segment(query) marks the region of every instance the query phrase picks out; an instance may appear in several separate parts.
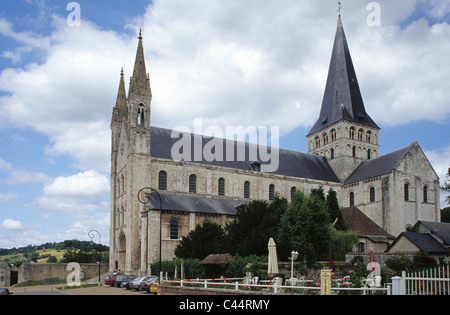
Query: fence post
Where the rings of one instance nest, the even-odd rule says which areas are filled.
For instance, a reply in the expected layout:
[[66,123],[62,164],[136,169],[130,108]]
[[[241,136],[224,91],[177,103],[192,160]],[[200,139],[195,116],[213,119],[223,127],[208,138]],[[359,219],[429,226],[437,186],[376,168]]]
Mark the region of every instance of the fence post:
[[397,276],[392,278],[392,295],[406,295],[406,272],[404,271],[402,271],[402,275],[401,277]]
[[400,295],[400,287],[401,277],[397,276],[391,278],[392,282],[392,295]]

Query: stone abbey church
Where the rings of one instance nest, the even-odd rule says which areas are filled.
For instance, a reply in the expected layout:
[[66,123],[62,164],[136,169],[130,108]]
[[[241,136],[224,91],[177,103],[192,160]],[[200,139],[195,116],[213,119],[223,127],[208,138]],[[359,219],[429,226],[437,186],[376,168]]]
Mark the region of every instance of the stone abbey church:
[[[140,33],[134,69],[127,94],[122,70],[117,98],[112,116],[110,260],[110,268],[136,274],[148,274],[150,263],[174,258],[174,250],[183,236],[187,235],[195,226],[207,221],[223,224],[233,219],[236,213],[235,206],[253,200],[272,200],[276,192],[290,200],[293,193],[299,189],[307,194],[314,188],[322,186],[326,192],[330,187],[337,192],[341,208],[357,209],[383,232],[396,236],[419,220],[440,221],[439,192],[439,178],[417,142],[391,153],[380,155],[379,133],[381,129],[366,112],[340,16],[339,18],[324,95],[319,118],[308,134],[308,153],[279,149],[279,168],[273,172],[264,172],[259,155],[251,160],[250,152],[252,144],[223,139],[224,148],[245,148],[245,159],[223,161],[199,159],[174,160],[170,151],[179,138],[172,138],[172,131],[152,126],[150,122],[152,94],[149,75],[146,70],[142,38]],[[158,192],[160,197],[155,193],[148,194],[148,203],[142,204],[138,198],[139,191],[145,187],[150,187]],[[204,148],[210,138],[195,134],[185,134],[191,144],[200,143]]]

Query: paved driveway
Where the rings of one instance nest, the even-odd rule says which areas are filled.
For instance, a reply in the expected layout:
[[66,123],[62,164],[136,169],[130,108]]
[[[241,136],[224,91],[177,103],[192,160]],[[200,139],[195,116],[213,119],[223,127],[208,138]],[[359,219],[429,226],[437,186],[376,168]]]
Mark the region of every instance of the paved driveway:
[[21,287],[17,288],[13,287],[7,287],[15,295],[140,295],[142,296],[153,295],[146,292],[138,291],[134,291],[108,286],[99,286],[85,288],[75,289],[60,290],[56,288],[62,288],[62,285],[49,285],[45,286],[39,286]]

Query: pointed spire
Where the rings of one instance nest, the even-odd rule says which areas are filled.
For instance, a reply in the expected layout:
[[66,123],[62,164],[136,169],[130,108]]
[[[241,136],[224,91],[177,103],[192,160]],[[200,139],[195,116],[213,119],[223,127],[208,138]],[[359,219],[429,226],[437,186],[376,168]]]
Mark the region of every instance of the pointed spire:
[[340,15],[338,16],[338,22],[334,44],[325,91],[321,108],[320,117],[309,133],[309,135],[341,120],[345,120],[362,124],[372,127],[379,128],[376,124],[366,112],[353,64],[346,38]]
[[121,72],[121,76],[119,86],[118,93],[116,101],[116,107],[127,107],[127,97],[126,93],[124,77],[124,72],[122,67]]
[[147,75],[145,62],[143,45],[142,36],[142,30],[140,30],[138,39],[139,39],[134,68],[133,75],[131,78],[129,94],[133,93],[137,93],[143,95],[151,95],[150,85],[150,81]]

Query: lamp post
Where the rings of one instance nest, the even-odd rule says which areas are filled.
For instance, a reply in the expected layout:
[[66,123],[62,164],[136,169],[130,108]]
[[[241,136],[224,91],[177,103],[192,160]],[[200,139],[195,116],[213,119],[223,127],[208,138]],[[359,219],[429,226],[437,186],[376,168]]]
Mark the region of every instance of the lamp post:
[[158,197],[160,202],[159,213],[160,211],[159,222],[159,267],[158,276],[161,272],[162,266],[161,267],[162,261],[161,262],[162,240],[161,234],[162,226],[162,199],[159,193],[156,189],[150,187],[146,187],[141,189],[138,193],[138,201],[144,205],[143,213],[146,213],[147,220],[146,235],[146,263],[148,266],[148,212],[151,210],[144,207],[149,203],[149,198],[148,200],[147,194],[150,194],[154,192]]
[[288,258],[291,260],[291,285],[293,282],[293,265],[294,259],[295,261],[298,257],[298,252],[293,250],[291,253],[291,257]]
[[[101,259],[100,250],[98,250],[98,264],[99,268],[98,273],[98,281],[100,285],[101,281],[101,279],[100,281],[101,275]],[[101,246],[101,235],[98,231],[94,230],[92,230],[88,232],[88,235],[91,239],[91,243],[93,243],[93,238],[96,236],[92,233],[95,232],[98,234],[99,239],[99,243]]]

